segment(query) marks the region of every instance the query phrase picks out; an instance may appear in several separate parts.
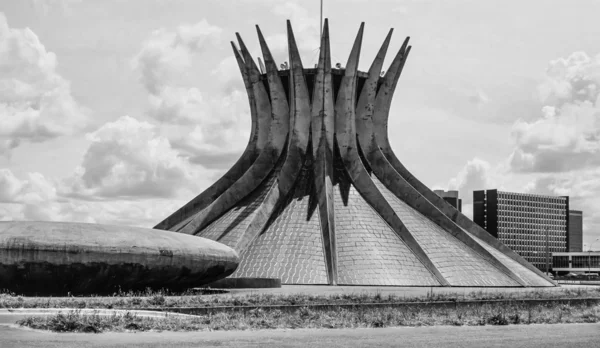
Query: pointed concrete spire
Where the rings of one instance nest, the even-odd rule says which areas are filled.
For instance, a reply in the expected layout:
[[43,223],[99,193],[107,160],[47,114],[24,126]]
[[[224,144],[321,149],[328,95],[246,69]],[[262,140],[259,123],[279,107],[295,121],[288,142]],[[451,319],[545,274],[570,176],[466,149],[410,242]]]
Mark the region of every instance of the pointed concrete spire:
[[380,145],[387,143],[389,144],[387,128],[389,113],[394,93],[399,77],[411,48],[408,44],[409,40],[409,37],[407,37],[391,64],[383,79],[382,85],[377,93],[375,104],[375,110],[372,116],[374,133],[377,141]]
[[257,130],[258,126],[257,122],[258,116],[257,117],[256,102],[255,97],[252,89],[252,85],[249,79],[248,73],[243,58],[235,45],[235,44],[232,40],[231,43],[232,49],[238,65],[238,67],[241,73],[248,97],[250,106],[252,125],[251,133],[250,138],[253,139],[258,136]]
[[375,102],[378,84],[382,67],[392,35],[393,29],[391,29],[386,37],[369,70],[368,77],[361,91],[356,109],[356,121],[357,133],[359,136],[359,141],[363,149],[368,149],[374,141],[373,136],[373,125],[372,116],[375,109]]
[[242,39],[239,33],[235,33],[240,46],[240,50],[244,59],[248,73],[250,81],[253,83],[255,83],[259,80],[260,72],[250,53],[247,48]]
[[334,116],[333,103],[333,91],[331,71],[331,59],[328,22],[326,18],[323,27],[323,35],[321,39],[321,44],[318,64],[313,93],[312,108],[311,112],[312,122],[311,126],[313,149],[313,154],[316,159],[322,136],[331,149],[333,149]]
[[[186,225],[193,219],[194,215],[206,208],[217,198],[221,195],[242,176],[251,166],[258,156],[260,151],[257,144],[260,124],[261,122],[263,128],[268,128],[268,119],[266,124],[263,116],[257,114],[256,100],[254,91],[248,75],[246,65],[235,44],[231,41],[231,45],[242,76],[249,100],[252,126],[249,142],[241,157],[220,179],[199,195],[155,226],[154,228],[174,231],[178,231]],[[264,131],[263,139],[267,137],[267,131]]]
[[355,76],[358,68],[359,60],[362,44],[363,35],[364,29],[364,22],[362,22],[356,37],[348,60],[345,68],[346,70],[345,76]]
[[[341,150],[351,145],[347,141],[355,141],[355,118],[356,78],[364,27],[364,22],[361,24],[346,65],[345,72],[341,82],[336,102],[335,111],[335,125],[338,144]],[[338,134],[344,134],[343,138]]]
[[335,217],[333,185],[333,144],[334,120],[333,89],[331,71],[331,60],[329,36],[328,19],[325,19],[323,27],[318,65],[315,80],[313,95],[311,115],[312,120],[311,127],[314,164],[315,187],[319,208],[319,213],[329,284],[333,285],[337,284],[337,259],[335,229]]
[[273,117],[272,122],[277,122],[280,124],[280,128],[287,130],[289,127],[289,105],[286,96],[285,90],[275,62],[269,48],[259,27],[256,26],[258,36],[267,74],[270,96],[271,96],[272,112]]
[[290,79],[291,83],[290,90],[291,115],[290,130],[290,135],[288,146],[287,157],[279,176],[279,187],[282,195],[285,196],[290,192],[302,167],[307,149],[310,132],[310,99],[299,51],[294,36],[290,21],[288,19],[287,26],[290,66]]

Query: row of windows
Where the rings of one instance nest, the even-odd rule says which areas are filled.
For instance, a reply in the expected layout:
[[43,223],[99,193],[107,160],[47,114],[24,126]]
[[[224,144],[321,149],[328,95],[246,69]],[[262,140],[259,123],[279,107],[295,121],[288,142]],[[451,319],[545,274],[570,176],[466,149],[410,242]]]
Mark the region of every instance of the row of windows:
[[566,202],[558,202],[542,201],[538,201],[523,199],[514,199],[498,198],[497,201],[500,204],[506,204],[514,206],[527,206],[534,207],[557,208],[566,208]]
[[[537,244],[529,242],[513,243],[503,243],[508,246],[515,251],[521,250],[519,251],[536,252],[545,251],[546,248],[545,243],[539,243]],[[548,249],[552,252],[565,252],[565,244],[555,243],[549,243]]]
[[506,210],[516,211],[535,212],[544,212],[553,213],[566,212],[566,205],[558,206],[542,207],[538,207],[531,205],[520,205],[510,204],[507,202],[498,202],[497,206],[499,209],[502,208]]
[[566,202],[566,197],[544,196],[530,194],[524,193],[515,193],[498,191],[498,198],[508,199],[515,200],[523,200],[539,202],[562,203]]
[[580,268],[589,267],[593,268],[600,267],[600,256],[573,256],[572,259],[572,267],[575,268]]
[[[595,255],[593,256],[572,256],[571,264],[571,268],[600,268],[600,256]],[[553,262],[552,260],[553,267],[558,268],[569,268],[569,256],[553,256]]]
[[[498,236],[506,238],[513,238],[522,237],[528,239],[545,239],[547,234],[543,231],[537,230],[527,230],[523,229],[513,230],[503,228],[498,230]],[[563,231],[558,232],[556,231],[548,231],[548,238],[551,240],[555,240],[566,239],[566,233]]]
[[547,211],[528,211],[512,209],[505,207],[499,206],[497,212],[497,216],[508,216],[531,217],[543,218],[560,219],[558,218],[566,219],[566,211],[562,211],[557,209],[550,209]]
[[[514,245],[518,247],[537,246],[541,247],[546,245],[546,241],[542,240],[519,239],[514,239],[499,238],[499,240],[505,244],[510,245]],[[566,241],[562,240],[550,240],[547,245],[554,246],[562,246],[566,245]]]
[[539,233],[545,234],[545,230],[552,231],[560,231],[566,234],[566,225],[562,224],[558,225],[553,225],[534,223],[525,223],[504,221],[500,221],[498,224],[499,229],[505,229],[510,231],[521,230],[535,231],[539,231]]
[[555,220],[537,219],[517,218],[503,217],[498,219],[499,222],[506,223],[517,223],[533,225],[537,225],[558,226],[566,226],[566,221],[562,220]]

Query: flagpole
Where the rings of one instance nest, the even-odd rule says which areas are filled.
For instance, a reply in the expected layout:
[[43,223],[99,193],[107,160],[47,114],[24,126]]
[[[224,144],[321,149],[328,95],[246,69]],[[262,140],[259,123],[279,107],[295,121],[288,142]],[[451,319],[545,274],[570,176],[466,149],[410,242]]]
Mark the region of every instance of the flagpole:
[[323,0],[320,0],[320,35],[319,39],[320,38],[322,37],[322,33],[323,17]]

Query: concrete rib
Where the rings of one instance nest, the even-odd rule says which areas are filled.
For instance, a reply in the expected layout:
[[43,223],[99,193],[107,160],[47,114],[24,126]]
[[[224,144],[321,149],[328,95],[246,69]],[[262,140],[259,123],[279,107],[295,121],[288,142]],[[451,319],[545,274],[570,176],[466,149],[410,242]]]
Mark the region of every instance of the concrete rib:
[[[407,58],[410,52],[411,47],[409,46],[404,53],[402,47],[387,73],[378,94],[384,96],[376,102],[376,111],[373,115],[373,130],[375,137],[376,147],[381,150],[386,159],[398,174],[409,184],[432,204],[460,227],[464,229],[468,232],[481,239],[504,254],[552,284],[555,284],[539,270],[513,251],[500,242],[486,231],[457,210],[432,191],[407,170],[394,153],[389,142],[388,133],[388,121],[391,102],[398,81]],[[403,49],[407,43],[406,40]]]
[[333,143],[334,121],[333,90],[331,70],[331,61],[328,20],[325,19],[321,41],[320,52],[313,94],[311,114],[311,129],[315,176],[315,189],[319,207],[319,214],[323,239],[323,245],[328,275],[329,284],[337,285],[337,261],[334,210],[333,183]]
[[258,144],[259,134],[260,129],[265,134],[271,119],[265,117],[261,117],[257,112],[255,96],[252,85],[250,82],[248,71],[244,61],[233,42],[231,42],[232,48],[241,73],[248,97],[250,106],[252,126],[249,141],[246,148],[241,156],[238,160],[223,176],[207,189],[155,226],[154,229],[159,229],[176,231],[188,223],[196,213],[204,209],[215,200],[229,187],[243,175],[257,158],[265,143]]
[[287,150],[287,157],[279,176],[279,187],[281,194],[285,196],[291,191],[301,169],[307,150],[310,131],[310,102],[308,90],[301,60],[294,36],[290,21],[288,19],[287,27],[290,67],[290,115],[291,119],[288,145]]
[[[244,233],[243,237],[237,244],[235,249],[241,251],[245,250],[259,234],[263,231],[281,198],[285,196],[281,192],[279,184],[281,173],[281,166],[278,166],[275,170],[280,173],[275,174],[276,178],[270,186],[264,200],[261,204],[254,218]],[[278,74],[277,66],[261,31],[257,24],[256,28],[262,53],[265,63],[273,107],[282,112],[289,107],[286,99],[281,80]],[[285,163],[289,161],[289,154],[286,154]]]
[[[252,165],[239,180],[233,184],[207,208],[200,212],[186,225],[179,231],[184,233],[195,234],[220,216],[232,207],[240,200],[253,191],[268,175],[272,171],[283,151],[289,128],[289,112],[284,89],[279,75],[275,72],[268,72],[269,86],[272,98],[275,102],[272,106],[262,81],[255,75],[250,76],[257,102],[257,109],[259,113],[271,115],[270,129],[268,133],[268,141],[266,146]],[[241,47],[245,47],[238,33],[238,38]]]
[[353,184],[361,195],[378,213],[384,219],[415,255],[428,271],[444,286],[450,285],[437,269],[409,231],[404,225],[382,194],[378,189],[361,162],[356,144],[355,113],[356,77],[364,24],[362,23],[360,29],[352,49],[341,84],[335,107],[336,123],[336,140],[344,166]]
[[377,90],[377,84],[391,35],[390,31],[369,70],[367,80],[360,94],[357,107],[356,124],[360,148],[369,166],[382,183],[395,195],[414,209],[427,217],[459,240],[472,248],[492,265],[522,285],[526,285],[520,278],[503,264],[497,260],[484,248],[476,242],[472,238],[428,201],[399,175],[387,160],[376,144],[374,138],[372,116],[375,110],[375,105],[382,105],[376,102],[377,99],[388,98],[384,91],[378,95]]

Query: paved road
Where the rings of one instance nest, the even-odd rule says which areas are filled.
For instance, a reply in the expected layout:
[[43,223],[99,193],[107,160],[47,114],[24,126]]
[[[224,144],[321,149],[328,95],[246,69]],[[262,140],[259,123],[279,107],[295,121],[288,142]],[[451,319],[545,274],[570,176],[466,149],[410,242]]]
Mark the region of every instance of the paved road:
[[600,324],[556,324],[554,325],[527,325],[464,327],[431,327],[367,329],[313,330],[309,329],[297,330],[244,331],[176,333],[172,332],[81,334],[63,334],[42,332],[17,328],[13,326],[0,325],[0,348],[22,347],[63,347],[67,348],[104,347],[294,347],[328,348],[347,347],[413,347],[417,348],[454,347],[476,348],[485,347],[537,348],[560,347],[582,348],[600,347]]

